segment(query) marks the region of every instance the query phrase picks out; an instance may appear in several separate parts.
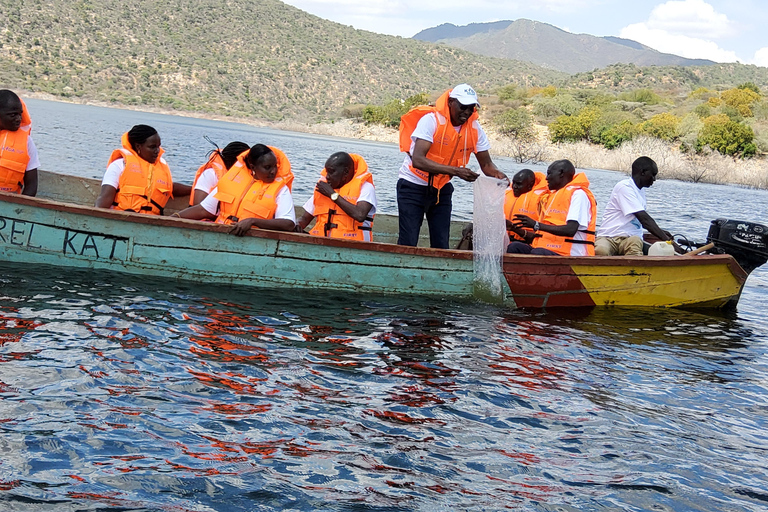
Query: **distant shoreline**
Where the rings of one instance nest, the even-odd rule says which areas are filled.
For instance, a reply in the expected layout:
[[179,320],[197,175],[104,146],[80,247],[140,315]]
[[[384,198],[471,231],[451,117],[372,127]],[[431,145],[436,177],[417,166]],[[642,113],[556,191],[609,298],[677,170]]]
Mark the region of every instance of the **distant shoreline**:
[[[540,134],[540,140],[527,150],[537,156],[528,163],[545,163],[560,159],[569,159],[580,169],[598,169],[628,173],[632,161],[639,156],[649,156],[659,164],[659,178],[727,185],[733,185],[759,189],[768,189],[768,157],[757,157],[746,160],[736,159],[715,153],[704,155],[688,155],[681,153],[675,145],[656,139],[641,137],[612,150],[585,142],[558,144],[551,144],[545,134]],[[17,92],[21,97],[64,103],[95,106],[200,119],[239,123],[255,127],[394,144],[398,142],[397,129],[346,119],[308,124],[297,120],[271,121],[262,119],[238,117],[152,107],[124,105],[92,100],[71,100],[44,93],[30,92],[21,90]],[[483,123],[484,128],[492,145],[491,154],[520,160],[521,150],[509,137],[499,135],[489,123]]]

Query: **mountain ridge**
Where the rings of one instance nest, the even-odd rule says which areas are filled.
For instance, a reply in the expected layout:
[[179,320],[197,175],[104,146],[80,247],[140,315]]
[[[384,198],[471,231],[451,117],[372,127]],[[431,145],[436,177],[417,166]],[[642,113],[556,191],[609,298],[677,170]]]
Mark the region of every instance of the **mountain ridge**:
[[459,48],[482,55],[528,61],[544,67],[572,74],[602,68],[616,63],[635,64],[641,66],[657,65],[664,66],[672,65],[691,66],[714,65],[713,61],[702,59],[690,59],[660,52],[638,42],[613,36],[600,37],[587,34],[573,34],[550,24],[526,19],[519,19],[485,23],[477,23],[464,26],[444,24],[424,30],[413,36],[414,39],[443,44]]

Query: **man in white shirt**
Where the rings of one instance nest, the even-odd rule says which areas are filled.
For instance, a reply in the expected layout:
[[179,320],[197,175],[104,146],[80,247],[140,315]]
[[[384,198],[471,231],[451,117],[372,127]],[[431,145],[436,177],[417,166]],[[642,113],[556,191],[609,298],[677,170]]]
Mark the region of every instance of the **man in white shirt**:
[[410,136],[411,144],[400,170],[397,185],[397,194],[399,221],[398,245],[417,246],[421,226],[425,215],[429,226],[431,248],[448,248],[449,242],[453,187],[448,181],[455,176],[472,183],[480,175],[466,167],[470,157],[474,153],[482,171],[486,175],[500,179],[507,179],[492,161],[489,154],[490,144],[486,135],[477,121],[476,109],[479,105],[476,92],[468,84],[461,84],[440,96],[432,112],[423,115],[418,121]]
[[615,185],[603,215],[602,222],[597,232],[595,247],[596,255],[606,256],[619,255],[643,256],[643,227],[661,241],[671,240],[672,236],[668,232],[661,230],[652,217],[645,211],[647,206],[644,188],[652,186],[658,173],[658,166],[651,158],[644,156],[635,160],[632,165],[631,178],[624,179]]

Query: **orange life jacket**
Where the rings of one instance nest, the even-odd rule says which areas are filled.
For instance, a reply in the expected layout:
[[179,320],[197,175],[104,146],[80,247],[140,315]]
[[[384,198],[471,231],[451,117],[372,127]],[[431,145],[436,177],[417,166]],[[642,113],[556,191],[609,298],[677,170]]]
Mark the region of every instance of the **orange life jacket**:
[[[438,127],[434,135],[432,144],[425,157],[440,164],[457,167],[465,167],[469,161],[471,154],[476,152],[478,133],[474,126],[474,122],[478,119],[478,113],[475,111],[457,133],[450,121],[450,111],[448,102],[450,91],[447,91],[437,99],[435,106],[417,106],[402,116],[399,129],[399,139],[400,151],[410,154],[411,136],[421,118],[429,114],[436,116]],[[415,175],[428,182],[430,186],[440,189],[451,180],[451,176],[443,174],[431,174],[416,168],[411,164],[410,169]]]
[[210,157],[206,163],[199,167],[194,178],[192,185],[192,191],[190,194],[190,199],[189,203],[191,207],[194,203],[194,191],[196,185],[204,171],[210,168],[214,170],[217,179],[220,179],[228,170],[224,162],[219,149],[215,149],[212,153]]
[[573,244],[582,244],[587,246],[587,256],[592,256],[596,253],[594,249],[597,206],[594,196],[589,189],[589,181],[584,173],[579,173],[564,187],[555,191],[546,191],[542,197],[542,209],[539,219],[540,223],[555,225],[565,225],[573,194],[576,190],[582,190],[586,193],[590,203],[590,221],[586,230],[579,229],[586,234],[586,240],[577,240],[547,233],[542,231],[532,244],[534,248],[545,248],[565,256],[570,256]]
[[[515,221],[515,215],[520,214],[525,215],[534,219],[538,219],[540,214],[539,205],[542,193],[547,189],[547,184],[545,174],[538,172],[534,172],[535,179],[533,187],[529,192],[522,194],[515,198],[511,184],[507,189],[505,193],[505,201],[504,210],[506,219],[513,222]],[[511,241],[525,241],[525,239],[513,231],[508,231]],[[526,231],[533,231],[526,228],[522,228]]]
[[125,167],[120,177],[113,205],[115,209],[162,216],[165,205],[172,196],[173,185],[171,173],[168,165],[162,157],[164,151],[161,147],[156,163],[152,164],[140,157],[132,148],[128,140],[127,131],[121,138],[122,147],[113,151],[107,165],[121,158],[125,160]]
[[[313,198],[316,222],[310,234],[314,236],[371,241],[373,217],[367,217],[366,221],[370,223],[369,227],[355,220],[345,212],[333,201],[328,197],[315,190]],[[361,156],[354,154],[349,154],[354,161],[355,173],[350,181],[336,191],[349,202],[357,204],[363,184],[367,182],[373,184],[372,174],[368,170],[367,164]],[[323,168],[321,179],[325,181],[326,172]]]
[[17,131],[0,130],[0,191],[18,193],[22,192],[26,168],[31,158],[27,150],[28,139],[31,131],[31,120],[24,101],[20,99],[22,106],[22,118],[20,127]]
[[268,146],[276,156],[278,170],[275,179],[272,183],[266,183],[253,177],[244,160],[249,151],[242,152],[238,157],[237,161],[224,176],[219,179],[216,197],[219,201],[219,214],[215,222],[225,224],[232,224],[246,218],[273,219],[277,208],[276,198],[278,194],[283,187],[291,188],[293,179],[289,161],[283,152],[276,148]]

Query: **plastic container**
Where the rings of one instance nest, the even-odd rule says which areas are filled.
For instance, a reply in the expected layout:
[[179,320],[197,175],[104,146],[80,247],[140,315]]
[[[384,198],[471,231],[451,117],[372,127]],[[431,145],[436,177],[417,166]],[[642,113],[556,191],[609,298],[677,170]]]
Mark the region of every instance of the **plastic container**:
[[648,256],[675,256],[675,251],[671,241],[659,241],[652,244],[648,251]]

